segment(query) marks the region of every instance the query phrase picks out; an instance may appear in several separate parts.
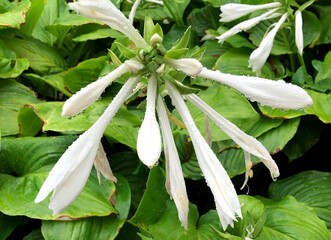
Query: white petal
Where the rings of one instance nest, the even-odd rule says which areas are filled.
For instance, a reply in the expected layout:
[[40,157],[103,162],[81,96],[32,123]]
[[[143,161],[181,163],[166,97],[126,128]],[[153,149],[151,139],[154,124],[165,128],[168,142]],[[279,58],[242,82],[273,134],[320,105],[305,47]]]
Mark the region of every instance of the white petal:
[[240,76],[222,73],[218,71],[214,71],[203,68],[199,76],[213,80],[214,80],[232,87],[244,94],[248,98],[252,101],[257,101],[263,105],[267,105],[272,107],[286,109],[299,109],[307,107],[312,105],[312,100],[305,90],[295,85],[288,83],[286,83],[282,80],[275,81],[256,77],[244,76]]
[[280,19],[275,26],[266,36],[261,42],[259,47],[252,52],[249,59],[249,67],[252,67],[252,71],[255,72],[261,69],[265,63],[271,51],[274,39],[276,35],[276,34],[280,27],[285,21],[287,17],[287,13],[285,13]]
[[112,28],[118,30],[124,34],[134,42],[137,47],[141,47],[143,48],[147,46],[146,42],[138,32],[120,10],[115,7],[109,0],[80,0],[73,3],[69,3],[69,7],[74,10],[85,16],[94,20],[98,20],[102,21],[108,25]]
[[295,39],[296,45],[298,49],[299,54],[302,55],[303,53],[303,37],[302,20],[302,16],[301,11],[296,11],[295,16]]
[[94,160],[94,167],[96,168],[98,176],[99,183],[100,185],[100,173],[108,180],[112,181],[113,182],[117,182],[117,180],[115,176],[113,174],[105,152],[101,142],[100,141],[99,146],[96,156]]
[[198,75],[199,74],[203,67],[201,63],[196,59],[190,58],[185,58],[176,60],[174,59],[165,58],[164,60],[166,64],[167,64],[172,67],[189,75],[194,76]]
[[130,70],[129,69],[126,64],[123,64],[105,76],[100,78],[96,81],[88,85],[80,90],[67,100],[63,106],[62,111],[62,117],[68,117],[73,116],[81,112],[90,105],[96,101],[108,85],[112,83],[115,79],[119,77],[126,72]]
[[169,187],[171,197],[173,198],[177,208],[179,218],[183,227],[187,229],[188,225],[188,221],[189,203],[187,195],[185,183],[179,158],[175,143],[173,138],[171,129],[163,101],[159,95],[158,99],[157,110],[161,127],[163,139],[165,156],[168,163],[167,170],[167,174],[169,178]]
[[[266,19],[276,11],[279,9],[277,8],[275,8],[261,15],[256,17],[242,22],[236,25],[229,30],[224,33],[218,37],[216,37],[219,41],[219,43],[223,43],[226,39],[238,33],[239,32],[248,30],[256,25],[261,21]],[[272,16],[275,17],[279,15],[277,15]]]
[[137,139],[137,152],[140,160],[146,165],[150,168],[152,168],[158,160],[160,156],[162,144],[161,143],[161,137],[158,123],[155,116],[155,107],[157,88],[157,80],[153,75],[149,80],[147,92],[147,103],[145,115],[144,119],[139,131]]
[[274,3],[270,3],[258,5],[238,4],[232,3],[226,4],[220,7],[220,8],[222,12],[219,17],[221,17],[220,22],[229,22],[236,19],[246,15],[254,11],[260,10],[263,9],[280,7],[282,5],[278,2],[272,2]]
[[[129,79],[123,86],[119,92],[96,123],[76,140],[66,151],[61,157],[50,172],[49,175],[43,184],[35,200],[36,204],[37,203],[45,199],[50,192],[59,185],[60,187],[56,195],[54,193],[51,199],[61,199],[62,193],[66,194],[66,179],[71,182],[75,182],[75,187],[74,196],[81,191],[86,182],[84,179],[80,179],[81,183],[79,185],[71,178],[71,174],[78,171],[82,165],[82,177],[85,177],[84,173],[91,168],[96,155],[100,140],[104,132],[110,121],[136,85],[140,79],[140,75]],[[61,206],[56,203],[51,203],[52,207],[56,205],[56,211],[60,210],[70,202],[72,198],[65,198]],[[77,187],[81,187],[81,190]]]
[[177,89],[172,84],[167,81],[166,84],[168,91],[174,105],[181,116],[191,137],[196,154],[198,159],[199,165],[205,178],[207,183],[211,190],[214,196],[217,211],[224,229],[226,229],[227,225],[232,225],[236,219],[235,214],[242,218],[240,204],[234,187],[230,179],[222,165],[216,156],[206,142],[195,125],[193,120],[185,103]]
[[246,170],[245,175],[245,179],[243,184],[241,188],[239,189],[242,190],[247,184],[248,180],[250,176],[250,173],[252,173],[251,167],[252,168],[251,156],[249,152],[244,151],[245,164]]
[[141,0],[136,0],[133,5],[130,12],[129,16],[129,20],[132,25],[133,23],[135,14],[137,9],[139,5]]
[[242,148],[246,151],[256,156],[267,166],[270,171],[271,175],[273,179],[279,176],[279,172],[278,168],[276,164],[272,158],[269,153],[259,141],[243,132],[235,125],[223,117],[194,94],[189,94],[184,97],[191,102],[206,114],[209,118],[213,120],[215,124],[219,127],[232,139]]

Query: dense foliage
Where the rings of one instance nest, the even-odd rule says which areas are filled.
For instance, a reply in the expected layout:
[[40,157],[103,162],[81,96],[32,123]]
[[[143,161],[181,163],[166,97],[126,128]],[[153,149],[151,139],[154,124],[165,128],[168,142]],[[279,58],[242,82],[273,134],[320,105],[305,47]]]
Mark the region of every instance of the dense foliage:
[[[199,91],[197,95],[223,116],[248,134],[258,139],[273,156],[279,166],[281,176],[273,183],[268,172],[257,157],[252,157],[254,176],[248,182],[248,187],[239,190],[244,180],[245,167],[244,152],[229,137],[210,121],[212,136],[212,148],[233,181],[242,204],[243,219],[238,219],[233,228],[222,229],[209,188],[205,184],[189,134],[182,127],[181,117],[167,100],[173,119],[171,125],[186,182],[190,203],[187,231],[181,226],[174,202],[170,199],[165,186],[165,158],[162,154],[158,164],[150,170],[140,162],[136,153],[137,135],[144,116],[146,89],[139,90],[125,102],[104,132],[102,143],[118,182],[114,183],[102,177],[100,184],[94,168],[86,185],[77,200],[62,213],[54,216],[48,207],[49,199],[37,204],[33,201],[51,169],[71,143],[98,119],[129,76],[125,73],[108,87],[101,98],[80,114],[71,118],[61,117],[61,111],[65,100],[90,83],[112,71],[121,63],[135,55],[133,44],[126,36],[98,21],[94,21],[72,11],[64,0],[26,0],[16,1],[0,0],[0,125],[1,141],[0,164],[0,239],[123,239],[245,239],[330,239],[331,219],[331,175],[326,168],[329,156],[316,156],[326,143],[330,144],[331,100],[331,26],[331,3],[327,0],[311,1],[302,12],[304,45],[303,58],[299,54],[295,44],[294,21],[291,17],[276,35],[269,58],[262,68],[260,77],[276,80],[282,79],[305,89],[313,100],[313,106],[297,110],[286,110],[267,107],[248,100],[236,90],[199,77],[185,77],[177,75],[179,81]],[[205,67],[226,73],[249,76],[257,75],[248,66],[249,56],[259,45],[270,25],[278,21],[272,18],[263,21],[247,31],[234,35],[220,44],[215,38],[242,21],[254,17],[254,13],[226,23],[219,22],[220,6],[232,2],[256,5],[273,1],[241,0],[164,0],[163,5],[143,0],[135,13],[134,25],[143,35],[146,12],[153,21],[161,26],[164,34],[163,45],[168,51],[184,34],[187,46],[172,54],[183,56],[196,56]],[[205,136],[206,116],[189,102],[188,107],[200,132]],[[280,0],[282,4],[295,11],[307,2],[303,0]],[[111,1],[128,16],[132,5],[131,1]]]

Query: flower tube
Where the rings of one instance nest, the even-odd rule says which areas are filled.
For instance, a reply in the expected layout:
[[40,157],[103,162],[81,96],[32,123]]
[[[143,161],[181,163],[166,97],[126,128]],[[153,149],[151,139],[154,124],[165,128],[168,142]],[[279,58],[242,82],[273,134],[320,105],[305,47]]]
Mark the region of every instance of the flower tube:
[[233,140],[245,151],[258,157],[265,165],[269,170],[272,177],[274,179],[279,176],[279,171],[277,166],[267,150],[265,148],[260,142],[251,136],[247,135],[246,133],[241,130],[235,125],[223,117],[203,101],[199,97],[194,94],[189,94],[184,97],[191,102],[202,111],[223,131]]
[[217,211],[224,230],[226,229],[228,225],[233,226],[233,221],[237,221],[235,214],[237,214],[241,219],[242,217],[239,201],[233,185],[227,173],[218,159],[206,142],[195,125],[187,107],[183,99],[178,91],[170,82],[166,81],[166,86],[173,103],[181,116],[190,135],[198,160],[199,165],[208,185],[213,193]]
[[176,59],[165,58],[164,60],[166,64],[189,75],[194,76],[198,75],[201,71],[203,67],[201,63],[196,59],[192,58],[184,58],[176,60]]
[[163,138],[164,151],[166,160],[167,185],[167,189],[169,194],[174,200],[178,212],[178,216],[183,227],[187,229],[188,225],[188,221],[189,203],[187,195],[185,183],[179,158],[175,143],[173,138],[172,133],[167,114],[162,98],[159,95],[158,98],[157,111],[158,115]]
[[295,40],[298,51],[301,56],[302,56],[303,52],[303,37],[302,20],[302,16],[301,11],[296,11],[295,16]]
[[76,140],[66,151],[61,157],[50,172],[49,175],[43,184],[35,200],[36,203],[43,201],[52,190],[54,190],[53,194],[51,198],[49,207],[53,212],[53,216],[65,210],[79,195],[86,183],[98,150],[101,137],[103,136],[103,133],[111,120],[114,116],[120,107],[127,98],[140,79],[140,76],[135,76],[130,78],[123,86],[111,103],[96,123]]
[[267,35],[261,42],[259,47],[252,52],[249,59],[249,67],[252,67],[252,71],[254,72],[258,71],[262,68],[266,61],[271,51],[274,39],[276,35],[276,34],[280,27],[285,21],[287,17],[287,13],[285,13],[280,19],[275,26]]
[[220,22],[229,22],[233,20],[237,19],[250,13],[258,10],[272,8],[276,8],[281,6],[281,3],[277,2],[272,2],[274,3],[269,3],[265,4],[257,5],[239,4],[233,3],[226,4],[220,7],[221,11],[220,18],[221,16]]
[[158,160],[160,156],[162,146],[161,141],[161,137],[158,123],[155,116],[155,106],[157,90],[157,78],[153,76],[149,80],[147,92],[147,104],[144,119],[139,131],[137,139],[137,151],[139,159],[147,166],[150,168],[152,168]]
[[204,67],[198,76],[214,80],[227,85],[234,88],[244,94],[248,98],[252,101],[257,101],[263,105],[267,105],[275,108],[290,109],[298,109],[307,107],[312,105],[312,100],[306,91],[299,87],[290,83],[286,83],[282,80],[278,80],[278,81],[248,76],[240,76],[222,73],[219,71],[212,71]]
[[121,32],[134,42],[137,47],[145,48],[147,44],[140,34],[138,32],[120,10],[115,7],[109,0],[79,0],[73,3],[69,3],[69,7],[74,10],[85,16],[94,20],[100,20],[108,25],[112,28],[117,30]]

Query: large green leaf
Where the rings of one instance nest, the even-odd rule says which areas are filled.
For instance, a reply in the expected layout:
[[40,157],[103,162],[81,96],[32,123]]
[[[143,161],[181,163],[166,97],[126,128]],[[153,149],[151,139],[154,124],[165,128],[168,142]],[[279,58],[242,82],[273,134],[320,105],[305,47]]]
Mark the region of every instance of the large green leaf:
[[40,102],[36,97],[36,95],[29,89],[23,85],[13,80],[9,79],[2,79],[0,82],[0,113],[1,111],[0,118],[0,129],[2,136],[17,134],[19,132],[19,128],[17,120],[17,113],[21,107],[25,104],[31,104]]
[[14,231],[15,227],[19,225],[24,224],[27,222],[27,218],[21,217],[16,217],[8,216],[0,212],[0,240],[4,240]]
[[203,36],[205,35],[205,31],[210,28],[212,29],[216,29],[218,27],[219,23],[217,17],[218,19],[219,13],[219,9],[216,9],[210,6],[207,6],[200,9],[194,9],[190,14],[189,20],[191,23],[193,31],[194,30],[197,32],[198,36]]
[[47,137],[33,138],[29,137],[16,139],[10,138],[2,140],[2,150],[0,153],[0,161],[4,162],[9,166],[11,170],[10,174],[0,174],[0,211],[8,215],[25,215],[32,218],[50,219],[71,218],[80,218],[88,216],[105,216],[117,212],[109,201],[115,191],[115,185],[109,181],[102,178],[100,186],[96,175],[96,171],[93,170],[82,192],[72,205],[62,213],[52,217],[52,211],[48,209],[49,201],[49,197],[40,203],[36,204],[34,200],[38,193],[49,172],[56,162],[67,148],[77,137],[67,136],[65,137]]
[[31,4],[29,0],[23,0],[19,2],[3,1],[0,2],[0,28],[4,27],[17,28],[21,27],[21,25],[25,23],[26,12],[27,12]]
[[168,12],[171,14],[167,14],[175,20],[177,24],[179,24],[183,25],[183,19],[182,21],[183,15],[183,14],[190,1],[188,0],[164,0],[163,2],[164,4],[164,8],[162,9],[166,12]]
[[[86,130],[94,124],[104,111],[110,102],[107,98],[106,100],[96,102],[86,109],[85,112],[74,117],[70,118],[65,118],[61,116],[63,102],[51,102],[36,104],[31,104],[24,107],[26,108],[31,108],[35,113],[43,122],[42,131],[54,131],[68,134],[75,133],[80,133]],[[116,140],[133,148],[136,148],[136,140],[138,132],[138,127],[141,123],[141,120],[123,107],[119,109],[119,110],[108,127],[105,132],[106,136]],[[21,131],[27,131],[31,126],[27,120],[20,121]],[[30,114],[31,112],[27,111],[26,114]]]
[[[259,120],[259,115],[254,109],[248,101],[237,91],[233,89],[229,89],[219,84],[215,84],[207,89],[207,90],[199,92],[198,96],[217,112],[230,121],[239,127],[242,131],[248,130],[255,123]],[[203,112],[194,106],[189,102],[187,105],[194,120],[200,132],[204,135],[205,129],[205,118]],[[210,124],[212,135],[213,141],[219,141],[229,139],[227,135],[216,126],[215,126],[210,119]]]
[[321,219],[325,221],[330,231],[331,228],[331,173],[326,172],[310,171],[306,171],[287,178],[273,183],[270,185],[269,192],[270,197],[275,200],[280,200],[286,196],[290,195],[294,197],[299,201],[303,202],[314,209],[316,213]]
[[331,78],[331,71],[330,67],[331,61],[331,51],[329,51],[326,55],[324,59],[324,61],[321,69],[316,76],[315,81],[317,83],[325,79]]
[[30,67],[36,72],[40,74],[51,74],[63,71],[67,64],[64,59],[56,49],[51,47],[47,44],[41,42],[32,38],[18,39],[20,38],[10,38],[5,40],[4,39],[4,43],[12,50],[16,53],[16,56],[23,56],[27,58],[29,62]]
[[330,7],[319,6],[323,9],[325,8],[327,10],[325,14],[320,18],[320,23],[321,29],[320,36],[318,40],[317,44],[326,44],[331,43],[331,27],[330,29],[331,16],[328,11],[330,11]]
[[303,24],[303,30],[304,46],[306,46],[310,44],[314,45],[315,43],[318,39],[320,35],[320,24],[315,14],[306,10],[302,12]]
[[331,93],[321,93],[311,90],[307,90],[308,94],[309,94],[313,101],[313,105],[309,108],[305,108],[305,112],[309,114],[313,114],[317,116],[318,116],[319,119],[325,123],[331,123]]
[[119,215],[113,214],[109,216],[103,217],[91,217],[78,220],[68,221],[43,221],[42,228],[42,233],[45,239],[50,239],[54,240],[59,239],[81,239],[88,236],[89,239],[115,239],[124,223],[127,217],[130,207],[130,197],[131,197],[129,184],[124,177],[117,175],[116,192],[115,198],[116,200],[115,209],[119,210]]

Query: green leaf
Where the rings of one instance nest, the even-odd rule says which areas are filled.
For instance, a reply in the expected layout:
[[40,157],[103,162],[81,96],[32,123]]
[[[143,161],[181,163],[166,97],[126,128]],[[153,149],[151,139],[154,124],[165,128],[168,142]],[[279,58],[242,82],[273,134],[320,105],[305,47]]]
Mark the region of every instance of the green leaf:
[[268,206],[265,208],[267,217],[264,225],[262,230],[260,234],[256,239],[261,240],[280,240],[287,239],[285,240],[304,239],[317,239],[324,240],[330,239],[330,233],[326,227],[325,223],[317,217],[315,212],[304,203],[298,202],[295,198],[288,196],[282,200],[278,202],[267,201],[263,202]]
[[[225,40],[226,43],[228,43],[235,48],[240,48],[244,47],[252,49],[254,49],[254,45],[244,36],[241,34],[236,34],[232,36]],[[217,30],[218,31],[211,30],[209,30],[208,29],[207,34],[212,36],[217,37],[229,30],[230,29],[224,26],[219,26]]]
[[2,150],[0,153],[0,161],[5,161],[14,173],[14,175],[4,174],[0,174],[0,211],[8,215],[25,215],[31,218],[49,219],[68,218],[80,218],[88,216],[105,216],[117,212],[109,201],[115,191],[115,187],[113,183],[103,178],[99,186],[95,170],[93,170],[82,192],[72,205],[71,205],[62,213],[52,217],[52,211],[48,209],[49,201],[49,197],[40,203],[36,204],[34,200],[38,193],[49,172],[56,162],[67,148],[77,137],[67,136],[65,137],[33,138],[29,137],[23,138],[8,138],[2,140]]
[[331,123],[331,93],[325,94],[327,93],[320,93],[315,91],[309,90],[307,90],[308,94],[309,94],[313,101],[313,105],[311,107],[305,108],[305,112],[309,114],[313,114],[317,116],[318,116],[319,119],[325,123]]
[[286,110],[277,108],[273,108],[268,106],[263,106],[259,105],[259,108],[264,115],[271,118],[279,118],[290,119],[298,117],[304,115],[306,115],[306,112],[303,110]]
[[310,12],[305,10],[305,11],[302,12],[303,24],[302,31],[303,29],[304,46],[306,46],[310,44],[313,46],[314,46],[316,42],[319,38],[320,34],[320,23],[318,19],[314,13]]
[[154,34],[158,34],[162,39],[164,35],[163,36],[163,31],[161,26],[158,24],[157,23],[151,31],[150,36],[153,36]]
[[13,80],[9,79],[2,79],[0,82],[0,113],[1,111],[0,120],[0,129],[2,136],[11,135],[19,133],[19,128],[17,120],[17,113],[21,107],[25,104],[31,104],[40,102],[36,97],[36,95],[29,89],[23,85]]
[[[331,43],[331,28],[330,30],[331,15],[329,14],[324,14],[320,19],[320,23],[321,29],[319,38],[317,44],[326,44]],[[325,9],[329,11],[331,9]]]
[[20,31],[29,36],[31,36],[34,29],[44,9],[46,2],[43,0],[31,0],[31,5],[29,9],[26,14],[26,20],[25,24],[21,27]]
[[9,1],[1,2],[0,5],[1,12],[0,17],[0,28],[6,27],[15,28],[20,28],[25,22],[26,13],[28,10],[31,4],[29,0],[23,0],[19,2],[11,2]]
[[314,209],[318,217],[325,221],[330,231],[331,228],[331,211],[330,207],[331,197],[331,173],[326,172],[312,171],[305,171],[290,177],[278,181],[271,184],[269,190],[269,194],[271,198],[278,201],[282,199],[288,195],[295,197],[299,201],[303,202]]
[[203,36],[206,34],[206,30],[209,29],[215,29],[218,27],[219,23],[218,19],[219,17],[219,13],[220,13],[219,9],[211,7],[212,6],[204,6],[206,7],[193,9],[188,18],[191,23],[192,29],[196,32],[197,32],[198,36]]
[[[90,217],[79,220],[67,221],[43,221],[42,226],[42,233],[45,239],[80,239],[84,236],[88,236],[92,239],[115,239],[124,223],[127,217],[130,207],[130,197],[131,197],[129,184],[124,177],[117,175],[118,182],[116,184],[115,200],[116,202],[115,209],[119,210],[119,215],[113,214],[109,216],[101,217]],[[61,232],[61,235],[58,233]]]
[[131,59],[129,58],[134,58],[136,55],[136,53],[128,47],[126,47],[119,42],[117,41],[113,43],[118,47],[118,48],[122,55],[123,54],[126,58]]
[[47,44],[41,42],[31,38],[20,39],[18,38],[11,38],[3,41],[9,48],[15,52],[17,56],[23,56],[27,58],[30,66],[36,73],[41,74],[50,74],[57,73],[64,70],[67,65],[66,61],[64,59],[57,50],[51,47]]
[[28,108],[26,104],[25,107],[23,107],[19,110],[18,115],[18,123],[20,127],[19,131],[21,136],[33,136],[37,135],[40,131],[44,123],[36,114],[34,109],[33,106],[29,107]]
[[42,236],[41,229],[34,229],[36,230],[32,230],[31,233],[30,233],[23,238],[23,240],[44,240],[44,237]]
[[94,23],[96,30],[92,30],[89,32],[85,32],[85,33],[80,35],[73,38],[73,41],[78,42],[84,42],[90,40],[102,39],[107,38],[114,38],[123,37],[123,34],[122,34],[115,30],[108,27],[102,27],[95,24]]
[[8,216],[0,212],[0,240],[5,240],[14,230],[16,226],[24,224],[28,222],[27,219],[28,218],[20,217],[14,217]]
[[169,16],[173,18],[178,25],[184,25],[183,18],[182,20],[184,12],[190,1],[188,0],[165,0],[163,1],[164,5],[163,10],[170,13]]
[[190,49],[184,48],[180,49],[172,49],[166,52],[165,56],[166,58],[177,59],[184,58],[187,54],[189,50]]
[[[257,76],[248,66],[248,62],[251,50],[246,48],[232,48],[225,53],[220,56],[217,61],[214,68],[222,72],[227,73],[238,75],[242,75]],[[268,62],[266,62],[262,68],[261,77],[269,79],[282,78],[285,74],[285,70],[283,66],[279,61],[275,60],[271,60]]]
[[322,132],[322,123],[316,118],[310,117],[306,117],[308,118],[301,118],[301,122],[298,129],[297,133],[295,135],[285,147],[283,151],[289,159],[291,161],[292,161],[300,157],[308,150],[319,140],[321,132]]
[[186,48],[189,42],[190,38],[191,31],[191,27],[189,26],[180,40],[177,41],[171,49],[171,50],[180,49]]
[[149,43],[149,41],[152,35],[151,34],[152,31],[155,25],[154,25],[153,21],[148,12],[147,10],[145,14],[144,25],[144,38],[147,43]]
[[28,69],[29,65],[29,63],[27,59],[26,58],[22,58],[12,59],[4,58],[0,57],[0,78],[15,78],[19,76],[24,70]]
[[331,78],[331,71],[330,67],[331,61],[331,51],[329,51],[325,57],[323,64],[321,69],[316,76],[315,81],[317,83],[325,79]]

